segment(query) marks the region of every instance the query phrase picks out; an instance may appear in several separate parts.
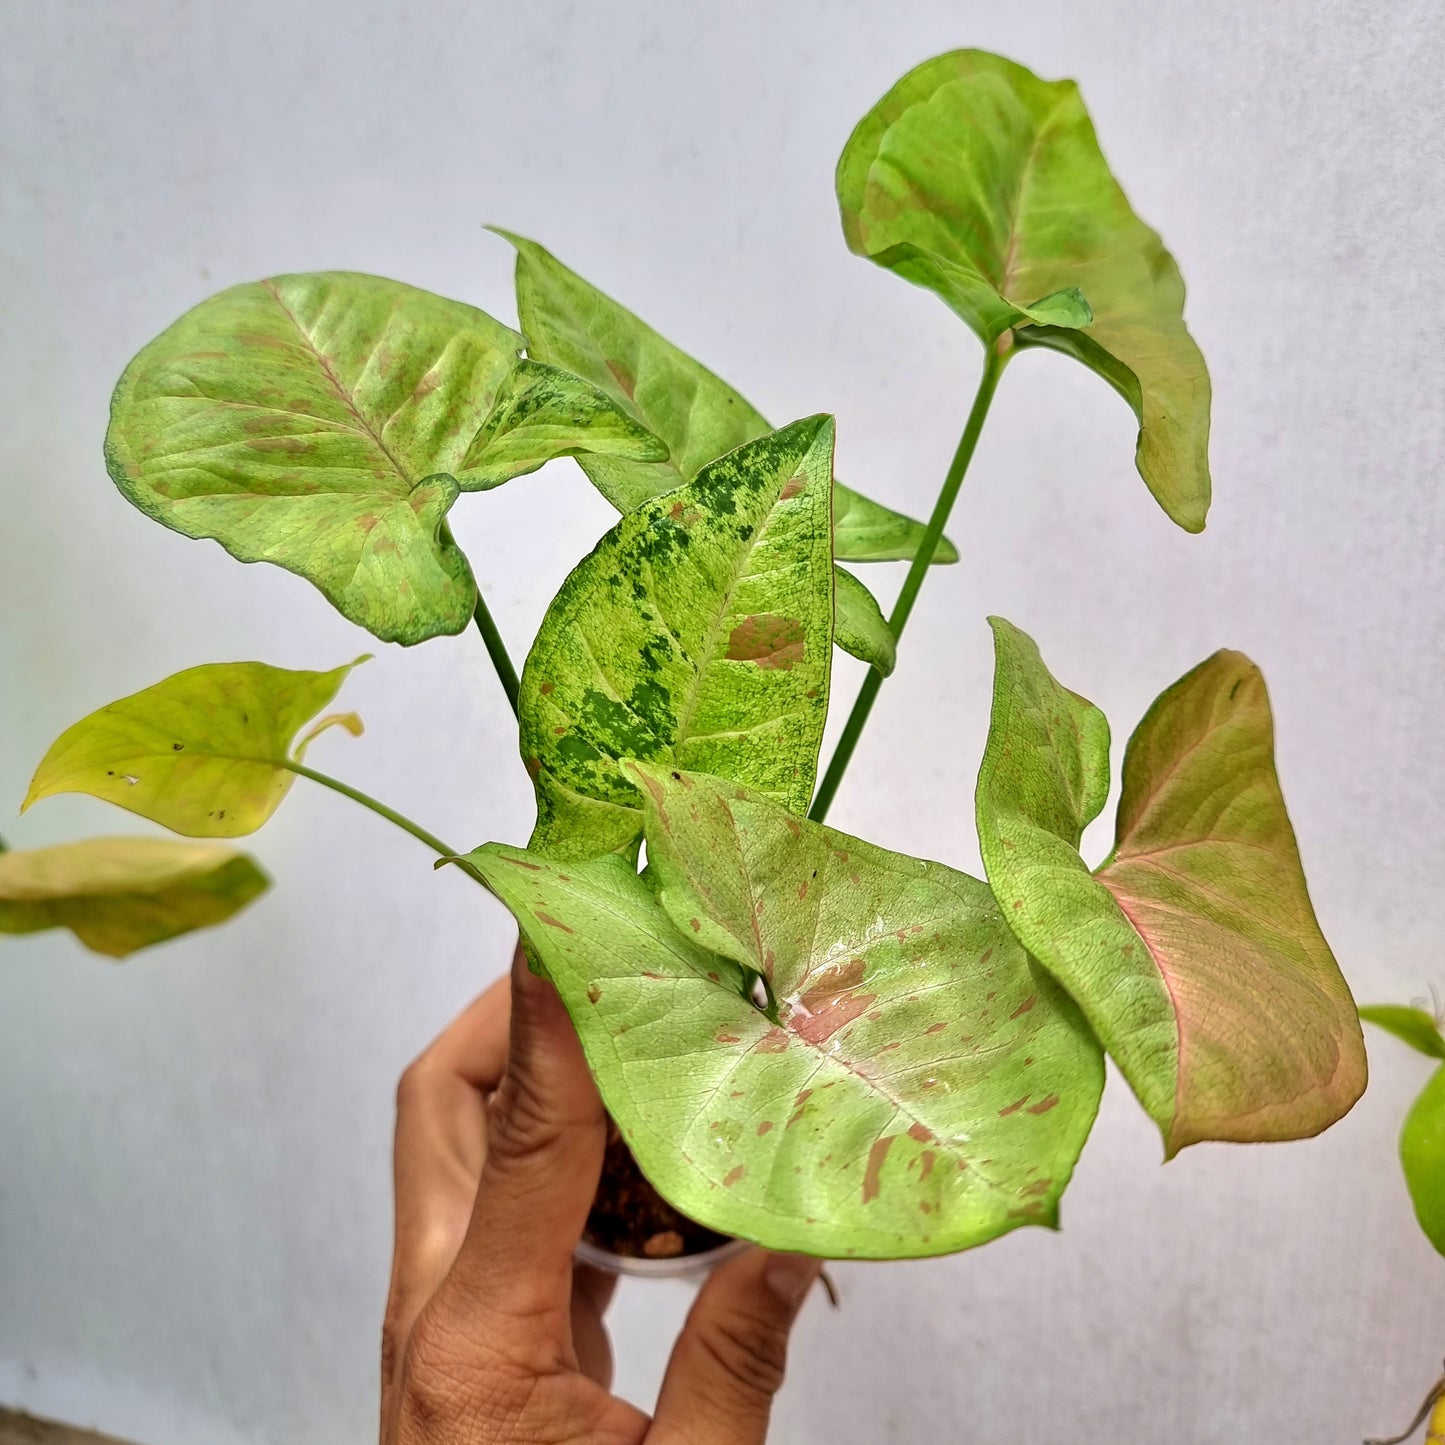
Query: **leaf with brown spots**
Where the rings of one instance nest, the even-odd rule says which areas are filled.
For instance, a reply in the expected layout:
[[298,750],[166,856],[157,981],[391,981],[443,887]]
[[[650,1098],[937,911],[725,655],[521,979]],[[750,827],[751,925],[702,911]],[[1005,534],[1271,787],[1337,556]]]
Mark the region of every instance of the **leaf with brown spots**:
[[459,491],[487,487],[593,445],[605,453],[649,462],[667,456],[667,446],[587,381],[519,358],[520,335],[475,308],[379,277],[333,272],[283,276],[231,287],[188,312],[134,357],[115,390],[106,442],[107,467],[123,494],[149,516],[190,537],[215,539],[240,561],[274,563],[310,580],[339,611],[383,640],[413,643],[465,628],[477,602],[471,571],[444,524]]
[[252,858],[222,845],[185,843],[149,837],[94,838],[48,848],[0,852],[0,933],[26,934],[59,927],[68,928],[85,946],[110,958],[124,958],[140,949],[201,928],[217,925],[235,915],[268,886],[268,878]]
[[519,710],[522,756],[533,759],[539,815],[531,846],[556,857],[585,857],[629,846],[642,831],[638,792],[618,760],[635,756],[709,770],[751,784],[802,812],[811,797],[828,700],[833,626],[829,479],[833,436],[831,418],[810,418],[746,444],[703,470],[695,480],[626,514],[572,573],[549,608],[522,673]]
[[1158,697],[1127,746],[1114,852],[1095,874],[1077,853],[1081,833],[1101,809],[1108,791],[1109,733],[1101,712],[1054,680],[1030,638],[1000,619],[993,619],[997,658],[993,718],[977,791],[978,828],[988,878],[1016,937],[1071,992],[1163,1134],[1167,1156],[1199,1140],[1264,1141],[1312,1136],[1344,1115],[1365,1087],[1365,1060],[1356,1007],[1314,916],[1274,765],[1271,715],[1262,677],[1242,654],[1220,651]]
[[[1104,1078],[1100,1050],[1074,1005],[1011,937],[985,884],[939,865],[895,854],[798,818],[758,794],[714,777],[650,765],[637,768],[645,788],[649,875],[639,878],[622,857],[523,870],[510,865],[525,854],[490,844],[469,859],[515,914],[572,1014],[605,1100],[647,1175],[676,1207],[714,1228],[781,1249],[880,1258],[938,1254],[976,1245],[1026,1223],[1050,1224],[1096,1111]],[[750,977],[768,974],[777,1003],[776,1021],[751,1003]],[[569,936],[540,922],[543,914],[571,925]]]
[[[103,707],[70,727],[52,744],[35,773],[21,811],[41,799],[61,793],[83,793],[98,797],[191,837],[237,837],[257,830],[279,806],[297,775],[288,766],[300,762],[319,727],[296,741],[299,730],[333,700],[347,676],[363,659],[326,672],[287,670],[256,662],[201,665]],[[360,732],[360,719],[346,713],[346,731]]]
[[1008,335],[1014,348],[1044,346],[1074,357],[1106,380],[1131,406],[1139,424],[1135,464],[1153,495],[1175,523],[1195,533],[1203,528],[1211,491],[1207,457],[1211,389],[1205,363],[1183,320],[1184,287],[1176,264],[1156,233],[1135,215],[1108,166],[1074,81],[1043,81],[1019,64],[979,50],[958,50],[927,61],[904,76],[861,121],[842,152],[836,188],[849,249],[934,292],[991,347]]

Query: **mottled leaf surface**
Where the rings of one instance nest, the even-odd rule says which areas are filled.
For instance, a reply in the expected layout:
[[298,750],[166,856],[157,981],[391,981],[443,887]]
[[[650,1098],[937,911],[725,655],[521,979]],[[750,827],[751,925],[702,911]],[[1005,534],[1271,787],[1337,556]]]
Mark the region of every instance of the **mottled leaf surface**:
[[896,664],[896,641],[877,601],[866,587],[846,569],[834,567],[835,620],[835,642],[843,650],[874,667],[885,677],[891,674]]
[[531,846],[557,857],[586,857],[626,846],[641,833],[638,790],[619,765],[620,758],[656,759],[737,778],[804,812],[811,794],[828,702],[833,622],[830,532],[831,418],[819,417],[798,422],[737,449],[703,469],[696,479],[627,513],[570,575],[546,614],[520,680],[521,753],[535,781],[539,815]]
[[837,187],[845,235],[850,249],[935,292],[991,346],[1011,330],[1014,344],[1047,346],[1073,356],[1105,378],[1130,403],[1140,424],[1136,460],[1141,476],[1170,518],[1189,531],[1202,530],[1211,494],[1207,459],[1211,387],[1204,361],[1183,320],[1184,287],[1176,265],[1156,233],[1137,217],[1109,170],[1074,81],[1043,82],[1023,67],[982,51],[960,50],[927,61],[900,80],[857,126],[839,161]]
[[552,459],[583,454],[632,460],[640,464],[667,461],[668,447],[602,391],[582,379],[545,363],[523,358],[518,361],[459,465],[457,477],[463,490],[485,490],[536,470]]
[[228,920],[264,890],[270,881],[252,858],[224,846],[139,837],[95,838],[48,848],[0,852],[0,933],[25,934],[61,927],[68,928],[89,949],[112,958],[123,958],[144,947]]
[[1402,1131],[1400,1149],[1403,1170],[1420,1225],[1435,1249],[1445,1256],[1445,1066],[1436,1071],[1409,1111]]
[[[519,314],[530,354],[579,375],[607,393],[668,446],[667,460],[652,462],[605,456],[578,457],[583,469],[606,498],[623,513],[695,476],[706,464],[773,428],[738,392],[529,239],[501,231],[518,251],[516,282]],[[839,484],[834,487],[835,556],[848,561],[911,560],[923,540],[925,526]],[[936,563],[956,562],[957,550],[944,538],[934,551]]]
[[[716,778],[653,767],[645,769],[649,866],[661,882],[661,902],[621,857],[563,865],[491,844],[470,858],[515,914],[570,1008],[605,1100],[647,1175],[678,1208],[713,1227],[778,1249],[884,1258],[944,1253],[982,1243],[1023,1224],[1055,1224],[1058,1202],[1095,1115],[1103,1080],[1101,1052],[1075,1007],[1013,940],[985,884],[941,866],[894,854],[799,818],[759,795]],[[765,972],[779,1001],[775,1024],[740,989],[741,968]]]
[[[292,750],[298,731],[333,700],[347,675],[362,660],[325,672],[293,671],[255,662],[202,665],[176,674],[155,685],[105,706],[67,729],[48,750],[33,779],[21,811],[44,797],[70,792],[85,793],[113,803],[190,837],[235,837],[256,831],[278,807],[295,777],[285,764],[301,757],[314,732]],[[353,713],[328,720],[354,733],[361,727]]]
[[379,277],[336,272],[283,276],[230,288],[195,307],[144,348],[127,368],[115,392],[106,442],[107,468],[123,493],[147,514],[191,538],[214,538],[242,562],[271,561],[310,580],[343,614],[384,640],[411,643],[463,629],[471,619],[477,592],[467,563],[443,524],[460,486],[480,488],[536,468],[551,455],[573,454],[595,437],[602,450],[640,457],[666,456],[666,448],[594,387],[549,368],[517,368],[521,336],[472,307]]
[[1030,638],[995,618],[997,658],[993,718],[978,787],[978,824],[987,877],[1019,941],[1068,988],[1162,1131],[1168,1155],[1198,1140],[1272,1140],[1314,1135],[1347,1112],[1365,1086],[1365,1058],[1354,1002],[1315,920],[1273,763],[1272,723],[1263,679],[1243,655],[1220,651],[1157,699],[1127,747],[1114,853],[1094,876],[1076,853],[1083,826],[1097,814],[1107,791],[1108,743],[1102,714],[1053,680]]
[[1361,1006],[1359,1013],[1361,1019],[1383,1029],[1428,1057],[1445,1060],[1445,1038],[1436,1019],[1423,1009],[1398,1005]]

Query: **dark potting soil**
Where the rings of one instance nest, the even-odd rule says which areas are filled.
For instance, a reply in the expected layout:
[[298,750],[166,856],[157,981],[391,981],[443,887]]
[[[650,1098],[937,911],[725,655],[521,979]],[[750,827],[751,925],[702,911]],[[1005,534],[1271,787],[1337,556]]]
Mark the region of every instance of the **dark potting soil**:
[[608,1138],[602,1175],[583,1235],[589,1243],[624,1257],[662,1259],[705,1252],[728,1242],[728,1237],[700,1225],[671,1207],[655,1190],[642,1173],[615,1122],[608,1120]]

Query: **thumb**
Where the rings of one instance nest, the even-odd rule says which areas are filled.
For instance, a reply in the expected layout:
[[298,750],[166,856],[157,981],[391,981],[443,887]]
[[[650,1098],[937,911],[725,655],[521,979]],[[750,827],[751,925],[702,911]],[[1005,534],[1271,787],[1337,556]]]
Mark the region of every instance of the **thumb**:
[[507,1069],[492,1100],[487,1153],[468,1232],[452,1272],[461,1288],[484,1302],[490,1311],[552,1327],[570,1316],[572,1285],[572,1253],[585,1225],[600,1174],[606,1138],[604,1110],[567,1012],[551,983],[530,973],[520,943],[513,960],[511,1029]]
[[773,1398],[783,1382],[789,1333],[807,1295],[821,1272],[823,1261],[798,1255],[772,1254],[756,1248],[716,1270],[699,1293],[672,1354],[659,1398],[650,1440],[662,1445],[763,1445]]

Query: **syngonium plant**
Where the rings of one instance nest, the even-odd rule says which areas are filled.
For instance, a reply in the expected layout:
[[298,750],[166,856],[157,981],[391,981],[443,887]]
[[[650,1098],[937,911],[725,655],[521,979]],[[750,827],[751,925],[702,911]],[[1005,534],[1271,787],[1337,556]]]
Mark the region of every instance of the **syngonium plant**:
[[[466,854],[302,760],[307,743],[333,721],[358,734],[355,715],[323,716],[352,665],[304,673],[253,663],[198,666],[101,709],[63,733],[40,765],[27,799],[88,792],[197,839],[235,838],[264,823],[298,774],[339,790],[398,823],[500,897],[571,1013],[602,1096],[646,1175],[670,1203],[711,1228],[789,1251],[894,1258],[963,1250],[1026,1224],[1051,1225],[1099,1104],[1109,1054],[1161,1131],[1166,1156],[1197,1140],[1275,1141],[1313,1135],[1345,1114],[1365,1086],[1365,1057],[1354,1002],[1315,920],[1274,767],[1271,712],[1260,672],[1240,653],[1217,652],[1163,692],[1128,741],[1113,851],[1092,868],[1078,848],[1110,792],[1110,730],[1101,712],[1055,678],[1027,634],[998,618],[992,720],[974,804],[987,881],[839,833],[824,822],[931,564],[957,560],[943,532],[1004,369],[1037,346],[1071,355],[1109,383],[1135,412],[1138,472],[1170,519],[1198,532],[1208,510],[1209,375],[1182,318],[1183,286],[1174,261],[1111,176],[1076,88],[975,50],[927,61],[889,90],[847,140],[836,176],[844,233],[851,250],[938,294],[983,343],[983,375],[932,516],[920,524],[834,479],[831,416],[774,427],[738,393],[532,241],[513,234],[520,333],[473,308],[388,280],[346,273],[291,275],[234,287],[197,306],[139,352],[117,385],[105,453],[125,497],[170,528],[298,573],[377,640],[412,645],[477,624],[518,718],[521,758],[535,785],[538,820],[525,849],[493,841]],[[0,860],[0,928],[66,926],[112,954],[224,917],[265,885],[255,866],[218,846],[94,844]],[[621,514],[553,600],[518,678],[446,516],[454,504],[568,455]],[[836,645],[871,664],[828,769],[817,778]],[[889,617],[850,565],[909,562]]]

